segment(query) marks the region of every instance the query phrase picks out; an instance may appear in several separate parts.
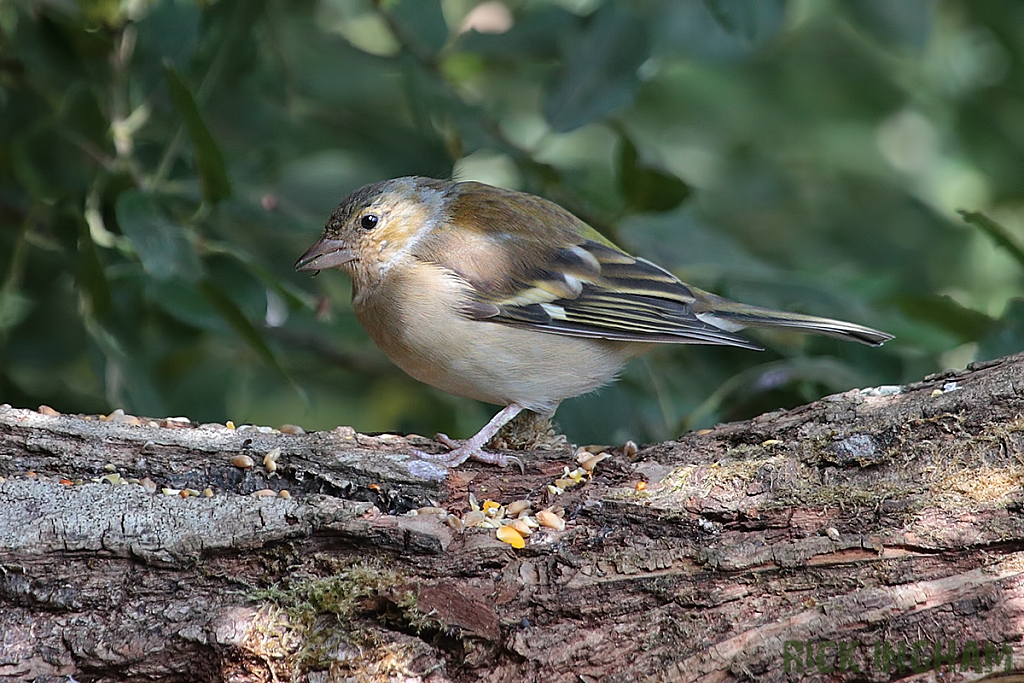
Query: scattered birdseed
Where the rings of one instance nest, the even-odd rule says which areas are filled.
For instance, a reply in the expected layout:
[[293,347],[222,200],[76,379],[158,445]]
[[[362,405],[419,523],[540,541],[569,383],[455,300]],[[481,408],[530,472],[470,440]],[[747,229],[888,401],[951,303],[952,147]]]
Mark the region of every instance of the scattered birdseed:
[[486,520],[486,518],[483,513],[477,510],[472,510],[463,515],[462,521],[466,527],[471,527],[479,525]]
[[180,495],[181,491],[182,490],[165,487],[160,490],[165,495],[172,496],[176,496]]
[[136,416],[126,414],[124,410],[119,408],[115,410],[108,415],[100,417],[101,421],[109,422],[111,423],[135,426],[142,424],[142,421]]
[[523,536],[518,533],[519,532],[510,526],[501,526],[496,533],[498,539],[510,545],[515,548],[520,549],[525,547],[525,541]]
[[248,424],[244,424],[236,428],[236,431],[240,432],[255,431],[262,434],[272,434],[276,432],[274,428],[267,426],[260,426]]
[[281,453],[281,448],[274,448],[266,453],[263,459],[264,466],[268,472],[272,473],[277,471],[277,461]]
[[582,453],[577,456],[576,460],[580,467],[588,473],[592,473],[596,467],[596,465],[605,459],[609,458],[611,456],[606,452],[602,452],[597,454]]
[[541,527],[539,523],[534,516],[526,515],[522,515],[518,521],[522,521],[528,528],[533,529],[537,529]]
[[627,440],[624,444],[622,448],[624,455],[628,458],[632,458],[636,456],[638,452],[638,448],[636,443],[631,440]]
[[530,509],[531,505],[530,500],[523,499],[509,503],[506,507],[506,514],[509,516],[516,516],[525,511]]
[[548,527],[560,531],[565,530],[565,520],[560,517],[553,512],[548,510],[542,510],[535,515],[537,522],[542,526]]
[[149,477],[145,477],[139,482],[142,487],[149,493],[155,493],[157,489],[157,485]]
[[247,455],[241,454],[230,457],[230,463],[234,466],[241,469],[249,469],[254,466],[254,462],[252,458]]
[[[470,528],[479,528],[494,529],[499,539],[518,548],[525,547],[520,542],[542,527],[552,528],[560,531],[565,529],[564,511],[563,507],[550,507],[534,515],[530,514],[531,502],[527,499],[516,500],[504,506],[493,500],[485,500],[482,504],[477,501],[475,494],[470,493],[468,499],[470,510],[460,516],[448,513],[439,504],[419,508],[406,513],[410,515],[437,514],[453,529],[460,532]],[[578,476],[582,479],[585,473],[580,469]],[[519,541],[512,537],[513,533],[519,537]]]
[[638,491],[644,491],[647,487],[647,482],[645,481],[638,481],[635,485],[635,490]]
[[304,429],[300,426],[295,425],[291,424],[284,424],[279,427],[279,431],[282,433],[292,435],[302,435],[306,433]]
[[463,520],[453,514],[448,514],[445,518],[445,523],[454,530],[461,533],[465,530],[466,526]]
[[275,497],[279,494],[277,492],[271,489],[263,489],[255,491],[250,495],[256,497],[267,497],[271,496]]
[[38,411],[39,413],[47,416],[56,417],[62,414],[49,406],[44,404],[39,406]]
[[526,524],[524,520],[516,519],[508,523],[508,526],[514,529],[522,536],[526,538],[532,535],[533,531],[530,526]]
[[777,439],[767,439],[761,443],[761,447],[768,447],[782,444],[784,441]]
[[204,497],[209,498],[213,497],[214,493],[212,489],[213,488],[207,487],[202,492]]

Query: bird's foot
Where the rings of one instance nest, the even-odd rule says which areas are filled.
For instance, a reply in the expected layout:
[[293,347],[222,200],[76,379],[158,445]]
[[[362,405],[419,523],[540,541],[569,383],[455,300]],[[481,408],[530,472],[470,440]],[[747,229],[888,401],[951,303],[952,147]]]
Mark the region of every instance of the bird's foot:
[[522,463],[518,458],[501,454],[490,453],[483,448],[501,427],[523,410],[518,404],[513,403],[508,405],[500,411],[475,435],[460,445],[444,434],[438,434],[437,439],[442,443],[452,449],[448,454],[428,454],[417,450],[412,453],[417,457],[438,462],[453,468],[470,459],[476,460],[501,467],[506,467],[511,463],[515,463],[524,474],[526,472]]
[[445,434],[437,434],[437,440],[452,450],[447,453],[431,454],[418,450],[413,450],[413,455],[422,459],[430,460],[454,468],[471,459],[501,467],[507,467],[510,463],[515,465],[525,474],[525,469],[521,460],[512,456],[485,451],[475,439],[470,439],[460,445]]

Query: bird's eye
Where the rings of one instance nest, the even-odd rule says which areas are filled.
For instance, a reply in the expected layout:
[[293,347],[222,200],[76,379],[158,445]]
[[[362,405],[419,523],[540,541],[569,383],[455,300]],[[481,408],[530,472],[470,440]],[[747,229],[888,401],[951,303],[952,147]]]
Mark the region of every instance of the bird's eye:
[[378,225],[379,221],[379,217],[374,214],[367,214],[362,216],[360,220],[360,225],[362,229],[367,230],[372,230]]

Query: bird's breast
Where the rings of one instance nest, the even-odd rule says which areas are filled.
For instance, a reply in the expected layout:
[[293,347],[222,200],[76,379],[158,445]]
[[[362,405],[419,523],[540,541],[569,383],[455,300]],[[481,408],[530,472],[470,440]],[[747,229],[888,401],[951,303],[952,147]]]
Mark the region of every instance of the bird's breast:
[[454,273],[437,265],[420,263],[413,267],[395,268],[371,290],[360,290],[354,301],[357,318],[377,344],[393,362],[414,378],[453,394],[501,405],[513,403],[544,413],[553,410],[561,400],[591,391],[612,380],[629,357],[637,354],[631,345],[618,342],[563,336],[491,322],[467,319],[458,312],[469,295],[469,286]]

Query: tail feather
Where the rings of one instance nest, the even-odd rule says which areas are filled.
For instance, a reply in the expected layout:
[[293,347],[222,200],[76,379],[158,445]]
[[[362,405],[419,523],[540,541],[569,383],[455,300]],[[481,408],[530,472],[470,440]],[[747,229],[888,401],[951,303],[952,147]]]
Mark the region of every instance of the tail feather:
[[706,292],[700,292],[698,308],[702,309],[697,315],[701,320],[731,332],[748,327],[768,327],[789,328],[820,335],[855,341],[872,346],[878,346],[893,338],[891,334],[862,325],[828,318],[780,311],[737,303]]

